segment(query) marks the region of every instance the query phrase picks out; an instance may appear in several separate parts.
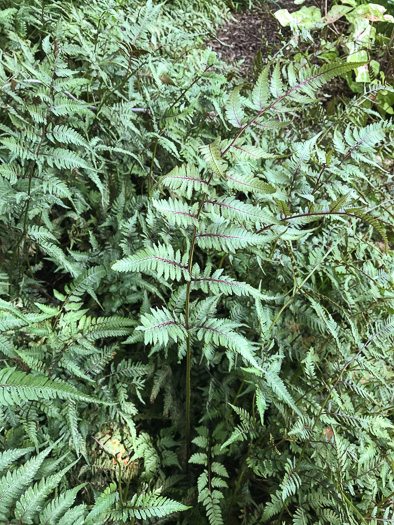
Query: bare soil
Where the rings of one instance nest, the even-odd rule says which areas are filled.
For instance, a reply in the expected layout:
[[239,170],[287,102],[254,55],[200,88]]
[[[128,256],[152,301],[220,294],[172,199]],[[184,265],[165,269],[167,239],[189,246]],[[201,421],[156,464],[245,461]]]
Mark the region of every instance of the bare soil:
[[[212,40],[209,44],[221,57],[225,62],[234,63],[243,60],[244,64],[243,68],[246,73],[250,73],[252,68],[254,59],[260,50],[264,57],[269,55],[281,46],[281,32],[284,33],[283,29],[268,8],[258,8],[233,15],[235,19],[229,22],[220,29],[217,35],[217,38]],[[273,11],[279,8],[272,5]]]
[[[291,12],[299,9],[301,6],[297,5],[291,0],[278,0],[274,2],[266,2],[263,6],[233,15],[234,19],[229,22],[220,28],[216,38],[212,39],[209,44],[221,57],[225,61],[234,64],[243,59],[243,71],[248,77],[252,70],[255,57],[260,50],[263,58],[275,53],[291,35],[290,29],[282,27],[272,14],[279,9],[286,8]],[[321,8],[320,0],[308,0],[302,5],[316,5]]]

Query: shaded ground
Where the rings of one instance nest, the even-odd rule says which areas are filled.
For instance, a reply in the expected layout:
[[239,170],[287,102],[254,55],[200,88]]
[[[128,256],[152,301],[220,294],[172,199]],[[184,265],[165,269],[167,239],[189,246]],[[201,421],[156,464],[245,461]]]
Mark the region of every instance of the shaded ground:
[[[275,2],[266,2],[263,6],[237,14],[233,15],[235,19],[222,27],[218,33],[217,38],[212,40],[209,44],[224,60],[231,63],[240,60],[244,60],[244,68],[246,73],[250,73],[252,69],[254,59],[257,53],[261,50],[262,56],[265,57],[272,54],[282,46],[281,42],[292,34],[289,29],[281,27],[277,20],[274,18],[273,13],[279,9],[286,8],[291,12],[299,9],[301,6],[297,5],[291,0],[278,0]],[[302,5],[317,5],[321,8],[319,0],[308,0]]]
[[[245,68],[247,72],[251,71],[256,54],[261,50],[263,56],[267,56],[273,50],[280,47],[282,39],[279,32],[283,30],[267,8],[260,8],[234,15],[235,19],[222,27],[218,33],[217,38],[211,41],[209,45],[226,61],[231,63],[240,60],[244,60]],[[272,4],[272,9],[276,10],[279,8]]]
[[[221,57],[224,61],[234,64],[241,75],[245,79],[253,74],[253,68],[256,55],[260,52],[262,60],[269,55],[273,56],[275,52],[288,42],[291,36],[290,28],[283,28],[272,14],[279,9],[287,8],[290,13],[297,10],[302,6],[294,4],[293,0],[266,1],[261,7],[233,15],[235,18],[220,28],[216,38],[213,38],[209,44]],[[353,94],[344,78],[336,78],[330,84],[329,92],[333,101],[351,98]],[[323,11],[332,4],[332,0],[307,0],[301,5],[318,7]],[[243,66],[238,65],[243,59]]]

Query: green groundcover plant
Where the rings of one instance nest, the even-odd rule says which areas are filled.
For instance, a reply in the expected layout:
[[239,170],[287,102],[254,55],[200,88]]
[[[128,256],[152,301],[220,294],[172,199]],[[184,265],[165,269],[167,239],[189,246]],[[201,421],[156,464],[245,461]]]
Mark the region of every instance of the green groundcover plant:
[[275,16],[282,26],[291,28],[294,37],[290,40],[292,47],[300,49],[301,54],[308,54],[307,48],[313,48],[309,53],[318,55],[320,59],[329,63],[336,60],[342,55],[350,62],[366,62],[351,72],[347,72],[346,77],[349,87],[353,92],[365,94],[364,108],[375,108],[383,117],[387,114],[394,115],[393,69],[394,65],[393,45],[394,41],[394,16],[389,4],[385,2],[381,4],[359,2],[355,0],[343,0],[341,4],[334,4],[323,16],[320,10],[315,6],[308,7],[304,6],[291,14],[287,9],[282,9],[275,12]]
[[0,455],[0,523],[50,525],[171,523],[176,524],[377,524],[394,521],[393,380],[394,311],[393,208],[393,123],[365,106],[365,93],[326,112],[330,81],[365,66],[368,62],[294,60],[280,53],[261,69],[253,84],[244,83],[202,43],[228,14],[224,1],[158,1],[0,1],[0,46],[0,409],[2,451]]

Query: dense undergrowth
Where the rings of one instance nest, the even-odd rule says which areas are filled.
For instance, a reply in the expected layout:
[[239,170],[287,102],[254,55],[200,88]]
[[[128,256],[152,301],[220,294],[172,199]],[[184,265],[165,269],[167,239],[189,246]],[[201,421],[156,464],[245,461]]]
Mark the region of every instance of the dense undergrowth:
[[171,0],[162,5],[134,0],[103,1],[0,0],[0,70],[0,347],[2,367],[0,373],[1,434],[0,523],[55,525],[167,523],[182,524],[377,524],[394,521],[393,385],[394,268],[393,251],[393,125],[386,111],[376,109],[379,93],[393,91],[386,79],[370,80],[355,98],[329,106],[329,85],[334,77],[348,78],[366,62],[319,60],[318,54],[280,52],[267,64],[257,63],[260,73],[251,86],[203,45],[216,26],[229,13],[223,0]]

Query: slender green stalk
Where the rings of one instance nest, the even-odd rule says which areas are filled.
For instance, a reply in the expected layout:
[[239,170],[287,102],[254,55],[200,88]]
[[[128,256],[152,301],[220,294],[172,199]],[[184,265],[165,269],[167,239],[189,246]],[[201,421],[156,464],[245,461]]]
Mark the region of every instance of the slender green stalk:
[[155,142],[152,158],[149,175],[148,178],[148,197],[150,200],[151,196],[151,183],[153,170],[155,158],[156,158],[156,155],[158,143],[158,137]]
[[[195,226],[193,232],[190,249],[188,263],[188,268],[189,280],[187,283],[186,297],[185,312],[185,318],[186,330],[188,331],[187,338],[186,375],[186,432],[185,436],[186,440],[186,468],[188,468],[188,463],[190,456],[191,417],[191,340],[189,332],[190,326],[190,304],[191,282],[191,276],[197,230],[197,226]],[[205,192],[201,201],[196,218],[198,222],[206,199],[206,192]],[[212,173],[207,183],[207,188],[208,188],[213,178],[214,173]]]
[[[188,470],[190,454],[190,444],[191,438],[190,434],[191,430],[191,345],[190,336],[188,333],[187,340],[187,345],[186,368],[186,469]],[[190,285],[190,280],[187,286],[187,296],[189,300],[187,302],[187,312],[186,316],[187,320],[187,329],[189,329],[188,322],[189,317]]]

